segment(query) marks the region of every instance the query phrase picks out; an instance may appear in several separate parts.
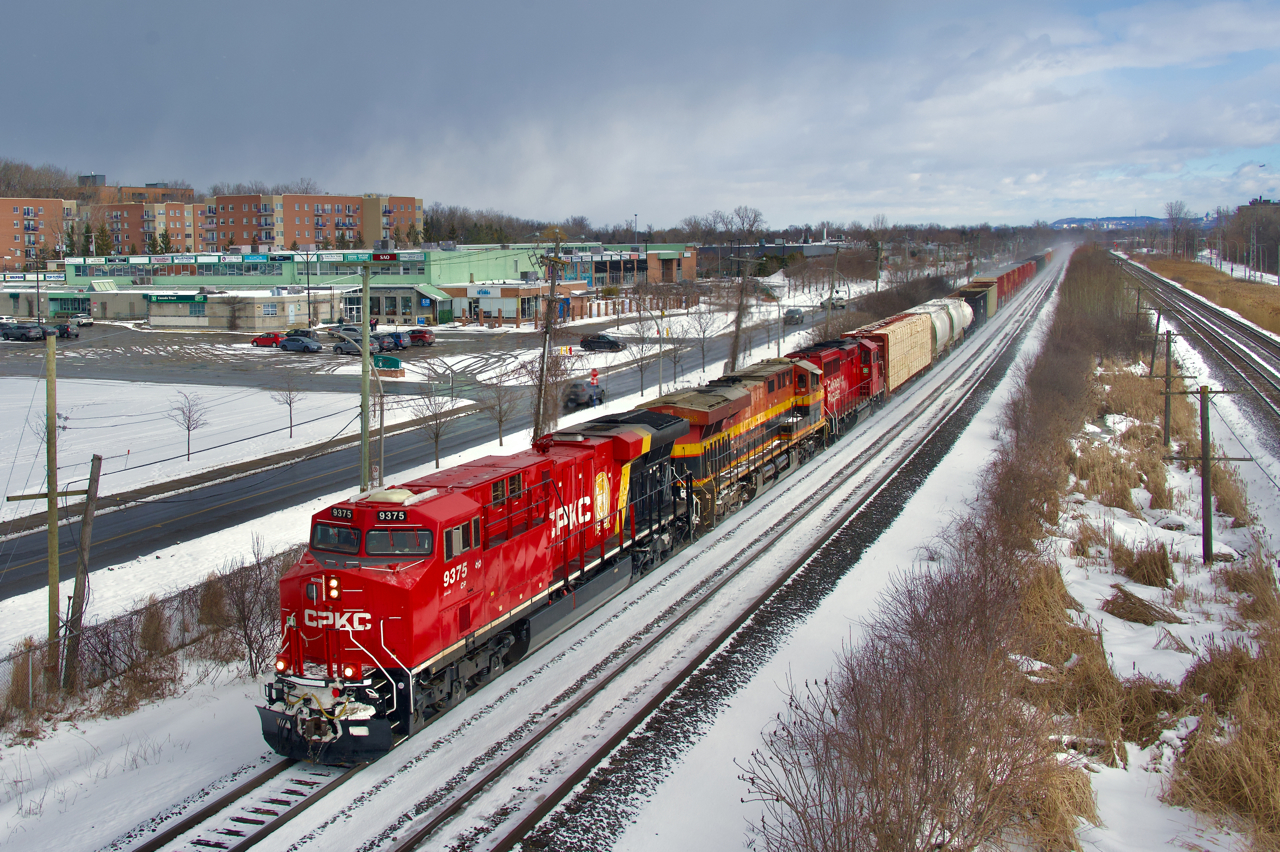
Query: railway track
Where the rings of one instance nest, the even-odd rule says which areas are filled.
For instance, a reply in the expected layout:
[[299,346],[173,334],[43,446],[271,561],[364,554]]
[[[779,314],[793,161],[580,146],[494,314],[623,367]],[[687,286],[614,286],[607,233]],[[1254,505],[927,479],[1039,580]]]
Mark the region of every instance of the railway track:
[[1280,433],[1280,342],[1270,335],[1179,288],[1170,285],[1165,279],[1130,261],[1121,258],[1120,266],[1138,282],[1160,308],[1180,324],[1185,332],[1201,341],[1205,350],[1213,352],[1236,378],[1255,393],[1264,411],[1272,420],[1276,431]]
[[127,847],[131,852],[157,852],[161,850],[220,850],[230,852],[251,848],[344,784],[362,769],[364,764],[348,768],[322,766],[283,759],[234,787],[206,805],[182,817],[138,845]]
[[[457,776],[419,801],[435,804],[417,815],[406,814],[386,842],[372,841],[363,848],[389,848],[398,852],[443,846],[508,850],[515,848],[586,779],[779,590],[898,472],[897,460],[911,456],[968,397],[982,375],[991,370],[1037,309],[1058,272],[1035,288],[1028,288],[1001,330],[998,345],[989,346],[975,364],[956,370],[969,377],[945,401],[926,393],[851,461],[843,462],[843,473],[833,477],[822,456],[756,501],[753,517],[770,516],[768,528],[756,535],[733,535],[712,543],[703,556],[721,564],[643,636],[637,634],[627,653],[562,702],[507,750],[459,781]],[[790,489],[826,479],[824,484],[790,510],[769,511],[794,500]],[[763,578],[747,575],[781,550],[782,567]],[[662,660],[657,672],[636,683],[634,670],[645,660]],[[494,789],[503,778],[518,779],[519,800]],[[589,743],[561,732],[584,724],[595,732]]]

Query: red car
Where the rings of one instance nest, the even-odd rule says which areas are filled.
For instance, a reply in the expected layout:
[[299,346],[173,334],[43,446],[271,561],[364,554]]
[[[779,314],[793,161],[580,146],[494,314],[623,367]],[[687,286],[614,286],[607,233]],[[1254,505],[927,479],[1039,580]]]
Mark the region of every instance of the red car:
[[251,342],[253,346],[263,346],[278,347],[280,343],[286,336],[275,332],[268,332],[253,338]]
[[434,344],[435,340],[434,334],[428,329],[414,329],[409,332],[409,337],[413,346],[429,346]]

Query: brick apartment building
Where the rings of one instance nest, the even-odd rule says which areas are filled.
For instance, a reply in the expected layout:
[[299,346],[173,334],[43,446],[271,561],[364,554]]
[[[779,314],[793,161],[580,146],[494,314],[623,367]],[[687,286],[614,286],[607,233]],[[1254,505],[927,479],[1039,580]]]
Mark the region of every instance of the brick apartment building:
[[284,250],[295,244],[302,250],[312,250],[327,243],[331,248],[343,240],[353,245],[362,241],[367,248],[377,239],[391,239],[398,228],[403,241],[413,227],[420,232],[422,225],[422,200],[414,197],[367,195],[285,195],[223,196],[207,199],[203,205],[203,222],[198,237],[199,251],[215,251],[229,244]]
[[66,227],[77,219],[78,202],[51,198],[6,198],[0,201],[0,263],[5,271],[17,270],[40,256],[42,247],[48,256],[57,256]]
[[196,205],[169,202],[165,203],[117,203],[92,205],[86,217],[87,226],[94,231],[102,224],[106,224],[117,252],[122,254],[146,252],[151,236],[159,241],[162,233],[168,231],[173,251],[196,251]]

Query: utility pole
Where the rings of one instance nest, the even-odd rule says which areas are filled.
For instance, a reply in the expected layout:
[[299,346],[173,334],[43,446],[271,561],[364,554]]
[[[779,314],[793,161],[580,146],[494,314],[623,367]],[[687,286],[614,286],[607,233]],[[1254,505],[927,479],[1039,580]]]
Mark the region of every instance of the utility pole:
[[737,306],[729,359],[728,371],[731,372],[737,369],[741,334],[745,304],[745,278],[742,267],[741,242],[738,240],[738,249],[735,255],[738,259],[738,274],[739,280]]
[[833,305],[835,285],[840,247],[836,246],[830,282],[829,295],[827,302],[826,317],[826,322],[829,334],[830,328],[831,314]]
[[554,312],[557,306],[555,295],[560,248],[560,236],[557,231],[553,257],[548,258],[544,256],[543,261],[547,267],[549,286],[549,296],[544,321],[543,347],[540,360],[533,432],[534,442],[544,434],[544,417],[547,375],[549,363],[551,329],[553,324]]
[[80,532],[80,543],[74,589],[69,611],[65,665],[63,676],[63,690],[70,690],[75,687],[78,675],[78,658],[84,610],[88,589],[88,567],[92,530],[102,462],[102,456],[95,454],[92,458],[86,501]]
[[57,640],[60,628],[59,605],[59,552],[58,529],[57,458],[56,355],[56,336],[49,335],[44,338],[46,343],[46,433],[48,556],[48,622],[49,660],[47,668],[47,678],[51,687],[58,682],[58,666],[59,652]]
[[362,264],[362,293],[361,310],[362,336],[361,355],[362,361],[361,386],[361,494],[370,488],[370,457],[369,444],[370,422],[370,404],[369,400],[371,360],[370,354],[371,330],[369,322],[370,300],[370,263],[367,261]]

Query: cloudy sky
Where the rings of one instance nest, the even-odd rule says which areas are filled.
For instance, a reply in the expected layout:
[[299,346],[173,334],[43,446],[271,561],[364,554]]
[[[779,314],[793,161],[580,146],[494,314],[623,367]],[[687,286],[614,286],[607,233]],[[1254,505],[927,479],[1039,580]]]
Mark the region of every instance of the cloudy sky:
[[1020,223],[1070,216],[1161,215],[1165,201],[1184,200],[1197,213],[1280,193],[1280,2],[910,2],[713,2],[665,0],[626,4],[572,0],[461,2],[102,2],[49,0],[6,6],[0,156],[106,174],[112,184],[184,178],[200,190],[217,181],[314,179],[331,192],[394,192],[547,220],[582,214],[597,223],[675,224],[686,215],[748,204],[761,209],[770,225],[857,220]]

